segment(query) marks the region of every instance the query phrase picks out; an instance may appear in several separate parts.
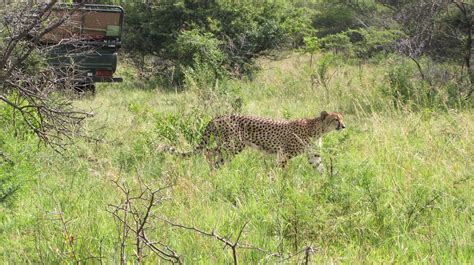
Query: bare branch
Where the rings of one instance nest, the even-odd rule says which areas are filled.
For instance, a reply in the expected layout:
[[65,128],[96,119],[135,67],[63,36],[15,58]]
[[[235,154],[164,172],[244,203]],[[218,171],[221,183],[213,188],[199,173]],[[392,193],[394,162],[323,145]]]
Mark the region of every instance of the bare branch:
[[239,231],[238,235],[235,241],[231,241],[231,240],[219,235],[216,231],[208,232],[196,227],[192,226],[188,226],[172,222],[168,220],[163,218],[158,218],[171,226],[193,231],[205,236],[213,238],[223,243],[224,243],[224,247],[230,247],[232,252],[233,260],[233,264],[238,264],[237,253],[237,249],[239,248],[243,249],[254,250],[268,254],[272,256],[277,256],[272,253],[261,248],[248,245],[240,244],[239,241],[245,228],[250,221],[246,221]]
[[[142,243],[158,256],[162,259],[174,263],[182,264],[181,258],[172,248],[162,243],[150,241],[146,234],[147,227],[150,225],[150,218],[152,214],[154,206],[158,205],[164,198],[159,196],[163,190],[169,188],[169,186],[156,189],[152,189],[148,185],[141,183],[138,195],[132,196],[132,191],[127,187],[126,183],[120,183],[119,180],[111,180],[125,197],[123,202],[119,205],[109,205],[108,212],[112,214],[117,221],[122,224],[121,247],[121,263],[126,265],[125,247],[128,236],[128,231],[132,231],[135,236],[135,254],[137,258],[137,262],[141,263],[143,259]],[[139,204],[145,202],[145,206],[142,210]]]
[[[25,4],[16,6],[2,12],[4,19],[0,21],[0,28],[3,40],[0,44],[0,102],[6,103],[10,107],[14,109],[14,113],[19,113],[27,127],[44,143],[53,147],[56,151],[60,152],[65,149],[66,143],[78,135],[83,122],[86,118],[91,117],[93,113],[76,110],[68,98],[54,92],[73,83],[74,75],[66,74],[62,75],[55,69],[45,66],[49,51],[62,44],[44,46],[41,42],[42,37],[63,24],[82,5],[77,5],[60,18],[50,18],[58,0],[54,0],[45,5],[36,6]],[[77,46],[78,50],[85,48]]]

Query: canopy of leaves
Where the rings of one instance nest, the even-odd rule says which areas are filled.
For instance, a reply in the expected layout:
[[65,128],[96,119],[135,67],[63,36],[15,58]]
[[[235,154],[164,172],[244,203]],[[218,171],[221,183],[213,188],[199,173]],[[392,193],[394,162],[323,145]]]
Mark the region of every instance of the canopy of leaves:
[[[246,2],[230,3],[223,1],[197,1],[188,0],[182,1],[151,3],[123,3],[127,16],[123,45],[124,49],[134,57],[153,56],[160,62],[156,70],[158,74],[164,74],[171,69],[180,69],[184,66],[192,66],[199,56],[200,61],[212,65],[211,69],[221,67],[233,75],[239,76],[249,73],[253,70],[253,62],[255,58],[277,47],[291,46],[295,47],[302,44],[304,36],[312,33],[310,14],[305,8],[299,8],[287,3],[254,3]],[[175,73],[174,78],[180,83],[180,73]],[[195,39],[190,41],[191,37]]]

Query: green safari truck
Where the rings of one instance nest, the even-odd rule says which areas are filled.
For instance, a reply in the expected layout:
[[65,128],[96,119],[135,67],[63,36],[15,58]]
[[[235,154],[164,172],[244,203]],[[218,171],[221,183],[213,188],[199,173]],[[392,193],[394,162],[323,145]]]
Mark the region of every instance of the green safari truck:
[[53,66],[59,77],[62,77],[72,83],[77,91],[82,92],[90,92],[95,93],[95,83],[100,82],[121,82],[123,78],[114,76],[117,66],[118,59],[117,53],[121,45],[121,38],[123,29],[124,15],[123,7],[112,5],[86,4],[81,6],[62,4],[55,7],[52,16],[52,20],[66,16],[70,17],[66,22],[43,37],[42,42],[49,48],[49,54],[48,63]]

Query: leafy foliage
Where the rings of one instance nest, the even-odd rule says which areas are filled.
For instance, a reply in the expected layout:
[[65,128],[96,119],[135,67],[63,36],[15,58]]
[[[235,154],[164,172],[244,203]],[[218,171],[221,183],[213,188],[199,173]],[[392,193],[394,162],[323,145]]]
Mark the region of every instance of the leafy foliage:
[[322,4],[317,6],[318,13],[314,16],[312,24],[314,28],[318,31],[318,36],[322,37],[339,33],[346,31],[352,28],[356,28],[361,26],[360,22],[356,18],[357,13],[352,7],[345,4],[341,1],[323,1]]
[[203,116],[196,112],[195,112],[184,115],[176,114],[159,114],[155,115],[156,131],[161,137],[174,144],[179,144],[179,141],[183,139],[190,145],[196,145],[198,144],[205,127],[211,118],[206,116]]
[[331,51],[335,53],[341,53],[350,56],[355,56],[359,58],[369,58],[373,57],[379,53],[390,53],[396,51],[397,42],[403,35],[403,33],[397,30],[386,30],[374,28],[361,28],[357,29],[352,29],[335,34],[331,34],[320,38],[314,36],[305,38],[306,47],[304,51],[311,53],[322,50]]
[[204,74],[204,68],[208,68],[211,72],[211,76],[207,75],[206,78],[211,78],[204,84],[212,84],[217,79],[222,79],[226,74],[225,68],[223,66],[226,60],[226,56],[219,47],[222,43],[210,33],[202,33],[197,30],[182,31],[178,37],[172,51],[174,53],[180,64],[175,77],[178,80],[182,81],[184,72],[195,70],[203,74]]
[[350,37],[353,44],[353,49],[356,55],[360,58],[369,58],[374,56],[378,53],[390,53],[396,51],[397,42],[403,35],[402,31],[395,30],[386,30],[374,28],[360,28],[356,30],[350,30],[346,32]]
[[[168,77],[173,76],[174,83],[181,84],[183,80],[182,69],[192,67],[196,64],[206,64],[215,70],[217,78],[225,71],[234,76],[249,74],[254,70],[254,59],[272,49],[285,46],[289,44],[295,47],[302,44],[302,37],[314,31],[309,25],[310,17],[306,9],[294,7],[290,4],[250,3],[244,1],[239,3],[204,1],[179,1],[172,4],[154,4],[136,3],[124,4],[127,14],[127,26],[124,41],[124,49],[133,55],[156,57],[156,73]],[[175,75],[171,75],[168,71],[177,71]]]

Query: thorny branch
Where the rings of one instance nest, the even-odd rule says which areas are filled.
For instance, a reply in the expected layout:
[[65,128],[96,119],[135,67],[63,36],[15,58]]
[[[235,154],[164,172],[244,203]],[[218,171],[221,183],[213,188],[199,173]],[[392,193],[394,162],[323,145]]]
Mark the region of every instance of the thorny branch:
[[306,265],[311,264],[311,256],[315,251],[316,253],[316,249],[311,246],[307,246],[302,249],[279,260],[278,263],[282,263],[290,260],[304,253],[303,262],[304,263],[301,263]]
[[192,226],[188,226],[172,222],[163,218],[159,218],[171,226],[193,231],[205,236],[213,238],[223,243],[224,243],[224,247],[230,247],[232,251],[233,263],[238,265],[237,252],[237,248],[244,249],[254,250],[268,254],[271,256],[278,256],[278,254],[272,253],[268,251],[258,247],[243,244],[239,243],[241,237],[245,228],[250,221],[246,221],[239,231],[237,238],[233,241],[222,236],[217,233],[216,231],[208,232],[196,227]]
[[[54,0],[45,5],[20,4],[1,12],[4,18],[0,22],[0,35],[2,39],[0,43],[0,101],[13,110],[14,116],[18,114],[29,129],[44,143],[51,146],[57,151],[63,151],[67,142],[79,134],[83,121],[87,118],[93,116],[93,113],[76,110],[71,101],[55,91],[71,84],[75,74],[65,75],[60,75],[58,69],[53,69],[45,65],[50,51],[59,45],[67,43],[76,48],[73,53],[90,49],[77,44],[77,40],[70,39],[54,45],[45,45],[42,41],[43,37],[66,22],[81,5],[76,6],[59,18],[51,16],[58,0]],[[65,65],[63,68],[72,68]]]
[[[160,242],[155,242],[149,239],[146,232],[150,224],[150,219],[153,215],[153,211],[154,207],[160,204],[165,198],[161,193],[170,186],[154,189],[142,183],[136,196],[131,195],[132,192],[125,183],[120,183],[119,180],[114,180],[113,182],[121,193],[125,196],[124,201],[118,205],[114,205],[110,204],[107,211],[112,214],[117,221],[122,225],[120,238],[121,242],[121,264],[127,264],[126,255],[126,243],[130,230],[135,236],[135,252],[138,264],[141,264],[144,257],[142,243],[158,256],[162,259],[172,263],[182,264],[180,257],[174,249]],[[140,206],[140,203],[144,203],[143,210]]]
[[133,191],[129,188],[126,183],[118,180],[112,180],[119,192],[124,196],[122,203],[117,205],[109,204],[109,208],[107,212],[111,213],[116,221],[120,224],[120,255],[121,264],[127,264],[126,253],[126,247],[128,239],[132,234],[134,235],[136,260],[138,264],[141,264],[145,256],[143,252],[143,245],[163,260],[167,261],[171,263],[183,264],[182,256],[166,244],[150,239],[147,233],[152,224],[152,218],[157,218],[170,226],[191,231],[216,240],[224,244],[224,248],[230,248],[232,253],[233,264],[238,264],[238,249],[257,251],[266,255],[261,261],[267,261],[274,258],[279,258],[279,263],[287,261],[299,256],[304,253],[303,260],[303,264],[311,264],[311,256],[316,250],[312,246],[307,246],[303,249],[294,253],[286,254],[273,252],[249,244],[241,243],[241,239],[249,222],[247,220],[240,228],[234,241],[233,240],[221,235],[215,230],[209,232],[198,227],[185,225],[171,221],[162,217],[157,217],[154,212],[154,208],[162,203],[167,198],[161,193],[166,189],[171,187],[167,186],[157,189],[152,189],[140,180],[140,189]]

